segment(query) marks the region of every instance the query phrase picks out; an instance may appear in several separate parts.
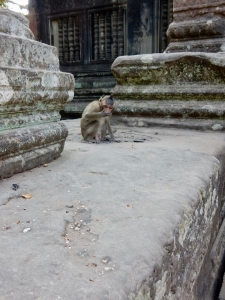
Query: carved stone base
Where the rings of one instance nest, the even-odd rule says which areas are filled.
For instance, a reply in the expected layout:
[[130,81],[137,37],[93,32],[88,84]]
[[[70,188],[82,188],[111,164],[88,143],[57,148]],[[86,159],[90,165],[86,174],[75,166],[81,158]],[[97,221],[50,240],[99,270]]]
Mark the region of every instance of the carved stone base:
[[30,169],[51,161],[59,156],[63,149],[67,133],[65,125],[59,123],[60,117],[59,111],[63,108],[65,104],[72,100],[74,92],[74,78],[72,74],[64,73],[59,71],[59,62],[56,48],[35,41],[33,35],[28,26],[28,20],[23,16],[5,9],[0,9],[0,178],[9,177],[16,173]]
[[113,96],[120,101],[115,113],[121,117],[144,118],[146,122],[140,122],[146,126],[153,124],[164,125],[181,127],[188,127],[193,128],[192,123],[198,120],[198,124],[198,128],[214,129],[216,124],[219,125],[220,129],[224,128],[225,110],[224,100],[225,96],[225,54],[221,53],[198,53],[187,53],[155,54],[148,55],[126,56],[117,58],[112,66],[112,71],[117,80],[117,84],[113,91]]

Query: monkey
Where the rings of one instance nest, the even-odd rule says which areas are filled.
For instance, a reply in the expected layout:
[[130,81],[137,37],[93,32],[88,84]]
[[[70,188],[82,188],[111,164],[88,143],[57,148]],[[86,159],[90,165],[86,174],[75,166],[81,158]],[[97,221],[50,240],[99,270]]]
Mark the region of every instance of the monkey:
[[110,118],[115,107],[116,103],[111,95],[107,95],[109,96],[102,97],[98,100],[93,101],[89,104],[87,106],[84,110],[82,115],[80,124],[81,128],[81,133],[85,141],[91,141],[95,140],[95,143],[100,143],[100,141],[106,139],[107,130],[110,136],[111,141],[115,141],[110,122]]

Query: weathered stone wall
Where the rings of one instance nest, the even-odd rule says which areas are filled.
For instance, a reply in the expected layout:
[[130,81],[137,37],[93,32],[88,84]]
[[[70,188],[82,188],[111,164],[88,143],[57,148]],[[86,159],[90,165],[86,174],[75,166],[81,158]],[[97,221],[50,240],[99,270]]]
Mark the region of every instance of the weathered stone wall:
[[59,110],[69,101],[73,99],[74,79],[71,74],[60,72],[56,48],[35,41],[33,35],[28,26],[28,20],[20,14],[14,13],[8,10],[2,9],[0,12],[0,150],[0,167],[1,165],[0,177],[6,177],[18,172],[29,169],[47,161],[50,161],[60,155],[67,135],[67,131],[66,127],[56,123],[52,123],[60,120]]
[[224,166],[223,161],[216,160],[214,164],[214,171],[209,182],[205,183],[204,188],[200,189],[197,202],[191,206],[184,207],[182,220],[175,229],[172,236],[164,246],[167,253],[164,256],[161,265],[156,266],[148,281],[144,284],[137,295],[133,295],[132,300],[136,299],[140,300],[149,299],[162,300],[166,299],[187,300],[210,300],[214,299],[217,292],[218,286],[216,286],[216,281],[219,273],[222,260],[224,256],[224,223],[219,232],[222,220],[224,218],[223,211],[224,201],[223,197],[224,189]]

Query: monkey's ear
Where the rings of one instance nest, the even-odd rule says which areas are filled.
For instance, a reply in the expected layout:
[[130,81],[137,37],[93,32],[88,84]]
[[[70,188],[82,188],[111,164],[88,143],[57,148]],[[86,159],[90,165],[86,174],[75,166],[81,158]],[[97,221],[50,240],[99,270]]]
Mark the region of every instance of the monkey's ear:
[[101,102],[103,100],[104,96],[104,95],[99,98],[99,102]]

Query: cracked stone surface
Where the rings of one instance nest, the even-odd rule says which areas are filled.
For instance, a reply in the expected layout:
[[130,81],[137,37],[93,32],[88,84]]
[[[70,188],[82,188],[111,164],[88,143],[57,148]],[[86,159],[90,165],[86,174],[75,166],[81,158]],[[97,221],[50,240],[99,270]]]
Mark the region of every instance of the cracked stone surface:
[[[223,220],[224,148],[225,144],[223,132],[204,132],[153,127],[149,128],[137,128],[118,125],[115,135],[120,142],[116,143],[103,143],[99,145],[83,142],[80,132],[79,120],[63,121],[69,129],[69,135],[63,152],[58,159],[42,166],[0,181],[1,190],[0,205],[0,233],[1,237],[0,252],[1,269],[0,274],[0,299],[14,300],[27,299],[74,299],[78,300],[89,299],[97,300],[116,299],[210,299],[214,291],[214,284],[225,240],[224,235],[220,233],[215,241]],[[19,188],[13,191],[12,184],[18,184]]]

